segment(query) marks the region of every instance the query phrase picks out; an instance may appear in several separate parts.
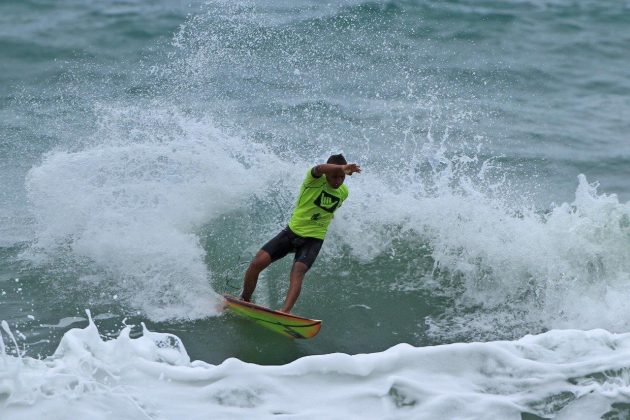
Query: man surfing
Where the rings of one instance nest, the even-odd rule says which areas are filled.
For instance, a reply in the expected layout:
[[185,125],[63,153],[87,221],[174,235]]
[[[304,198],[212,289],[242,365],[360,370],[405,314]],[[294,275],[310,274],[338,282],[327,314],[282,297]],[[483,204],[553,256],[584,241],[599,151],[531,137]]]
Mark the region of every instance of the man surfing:
[[256,287],[259,274],[272,263],[284,257],[289,253],[295,253],[294,260],[290,274],[290,280],[288,292],[281,312],[290,313],[300,293],[303,278],[314,262],[322,246],[328,227],[334,216],[334,213],[348,196],[348,187],[343,184],[346,176],[361,172],[361,168],[356,163],[348,164],[342,154],[329,156],[326,164],[320,164],[309,169],[303,182],[288,226],[261,248],[254,257],[244,275],[243,289],[240,299],[249,302]]

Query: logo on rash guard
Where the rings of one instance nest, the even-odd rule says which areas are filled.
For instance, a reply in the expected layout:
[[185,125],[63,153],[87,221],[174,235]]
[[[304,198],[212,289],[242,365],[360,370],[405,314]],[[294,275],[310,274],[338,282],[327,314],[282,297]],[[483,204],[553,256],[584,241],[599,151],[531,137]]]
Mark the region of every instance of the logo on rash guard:
[[340,198],[330,194],[324,191],[323,190],[314,202],[315,205],[319,207],[323,210],[330,213],[334,212],[338,206],[340,202]]

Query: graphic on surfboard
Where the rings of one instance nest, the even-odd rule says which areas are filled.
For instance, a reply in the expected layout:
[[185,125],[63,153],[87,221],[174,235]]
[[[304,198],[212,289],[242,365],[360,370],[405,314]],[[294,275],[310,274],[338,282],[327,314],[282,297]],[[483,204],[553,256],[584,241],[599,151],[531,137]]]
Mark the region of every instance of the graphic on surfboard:
[[321,320],[315,320],[301,317],[272,310],[266,307],[243,301],[229,295],[223,295],[226,300],[226,307],[235,313],[249,319],[262,326],[275,332],[291,338],[305,339],[314,337],[320,331],[321,325]]

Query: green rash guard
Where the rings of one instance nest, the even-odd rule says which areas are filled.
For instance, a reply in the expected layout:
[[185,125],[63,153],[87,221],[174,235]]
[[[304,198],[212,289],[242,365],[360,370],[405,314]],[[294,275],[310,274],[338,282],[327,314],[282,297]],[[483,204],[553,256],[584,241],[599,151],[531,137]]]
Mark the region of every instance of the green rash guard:
[[349,194],[347,186],[343,184],[337,189],[332,188],[328,183],[325,174],[317,178],[312,175],[312,169],[309,169],[300,190],[296,205],[289,223],[289,228],[296,234],[303,237],[310,237],[324,240],[328,227],[334,216],[335,210],[340,207]]

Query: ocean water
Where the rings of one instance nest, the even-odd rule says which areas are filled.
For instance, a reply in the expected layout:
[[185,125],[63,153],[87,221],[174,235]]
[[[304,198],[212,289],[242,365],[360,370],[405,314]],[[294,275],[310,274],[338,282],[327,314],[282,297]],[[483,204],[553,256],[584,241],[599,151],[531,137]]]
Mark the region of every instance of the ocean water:
[[[0,321],[0,419],[56,418],[295,418],[622,419],[630,416],[630,150],[630,1],[549,0],[353,1],[125,1],[23,0],[0,3]],[[324,320],[321,333],[309,341],[290,341],[222,311],[220,293],[238,294],[243,272],[255,251],[287,223],[305,170],[339,151],[364,171],[347,179],[351,197],[337,213],[316,264],[308,274],[294,313]],[[277,309],[285,297],[290,260],[275,263],[261,276],[254,300]]]

